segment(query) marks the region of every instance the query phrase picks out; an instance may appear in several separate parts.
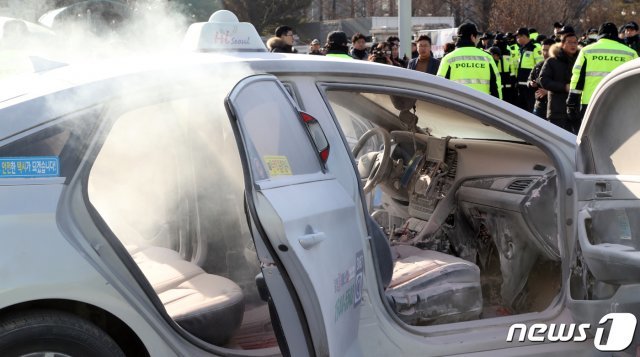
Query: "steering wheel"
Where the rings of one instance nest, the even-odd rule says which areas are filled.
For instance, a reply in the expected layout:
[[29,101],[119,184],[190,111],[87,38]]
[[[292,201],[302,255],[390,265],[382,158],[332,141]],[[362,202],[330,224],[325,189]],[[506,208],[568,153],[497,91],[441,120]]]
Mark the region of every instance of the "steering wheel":
[[355,159],[366,143],[372,136],[377,135],[381,136],[383,140],[383,149],[382,153],[378,152],[370,153],[362,156],[358,161],[358,169],[364,181],[364,192],[369,193],[378,183],[382,181],[388,171],[389,165],[391,161],[390,157],[391,151],[391,137],[388,131],[380,127],[376,127],[368,131],[361,136],[352,151]]

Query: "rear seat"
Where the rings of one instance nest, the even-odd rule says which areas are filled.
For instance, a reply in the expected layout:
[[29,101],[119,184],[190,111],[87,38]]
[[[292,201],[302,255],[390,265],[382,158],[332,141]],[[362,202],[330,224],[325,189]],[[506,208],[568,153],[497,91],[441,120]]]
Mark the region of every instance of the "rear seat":
[[97,190],[89,181],[89,192],[91,201],[111,230],[124,246],[137,264],[161,300],[169,316],[188,332],[207,342],[218,345],[225,345],[241,325],[244,313],[244,296],[240,287],[232,281],[224,277],[207,273],[197,265],[183,259],[178,252],[171,249],[152,245],[142,235],[110,200],[113,190],[103,181],[99,186],[102,190]]
[[240,326],[244,312],[244,298],[240,287],[232,281],[223,277],[207,273],[200,267],[182,259],[178,252],[167,248],[151,246],[143,247],[136,245],[126,245],[127,249],[160,298],[169,316],[188,332],[210,343],[220,345],[224,345]]

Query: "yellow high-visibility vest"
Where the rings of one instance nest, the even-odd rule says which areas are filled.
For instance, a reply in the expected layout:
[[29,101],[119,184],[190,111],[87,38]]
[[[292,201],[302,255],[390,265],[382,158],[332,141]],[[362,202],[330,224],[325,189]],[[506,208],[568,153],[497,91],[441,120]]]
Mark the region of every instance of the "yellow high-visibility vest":
[[585,105],[589,103],[595,89],[602,79],[613,70],[622,64],[638,57],[636,51],[621,43],[610,39],[602,38],[596,42],[583,48],[580,52],[573,67],[570,85],[570,93],[581,95],[581,104]]
[[460,47],[445,56],[441,61],[437,75],[465,85],[472,88],[491,95],[491,78],[492,72],[495,79],[499,98],[502,98],[502,87],[500,75],[494,60],[489,54],[480,49],[473,47]]

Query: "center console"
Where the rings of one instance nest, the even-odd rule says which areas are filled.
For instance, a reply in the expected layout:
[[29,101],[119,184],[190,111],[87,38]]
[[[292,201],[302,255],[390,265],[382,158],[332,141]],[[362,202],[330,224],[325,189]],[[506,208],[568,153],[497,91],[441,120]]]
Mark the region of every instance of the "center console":
[[448,140],[445,138],[428,137],[427,152],[419,166],[409,185],[409,216],[428,221],[433,213],[438,203],[446,194],[451,187],[455,178],[456,154],[454,150],[447,150],[447,144]]

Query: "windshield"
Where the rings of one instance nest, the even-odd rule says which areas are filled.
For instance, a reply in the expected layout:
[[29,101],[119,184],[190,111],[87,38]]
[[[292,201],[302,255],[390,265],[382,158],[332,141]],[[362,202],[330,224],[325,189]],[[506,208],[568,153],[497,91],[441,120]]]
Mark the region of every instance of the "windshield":
[[334,111],[338,110],[342,113],[348,111],[351,118],[357,117],[364,121],[370,121],[389,130],[407,130],[408,126],[401,118],[400,114],[405,105],[410,112],[417,116],[417,126],[432,135],[438,137],[451,137],[490,140],[501,140],[522,142],[522,140],[491,126],[485,124],[479,120],[455,109],[431,102],[405,97],[399,97],[386,94],[330,90],[327,95]]

